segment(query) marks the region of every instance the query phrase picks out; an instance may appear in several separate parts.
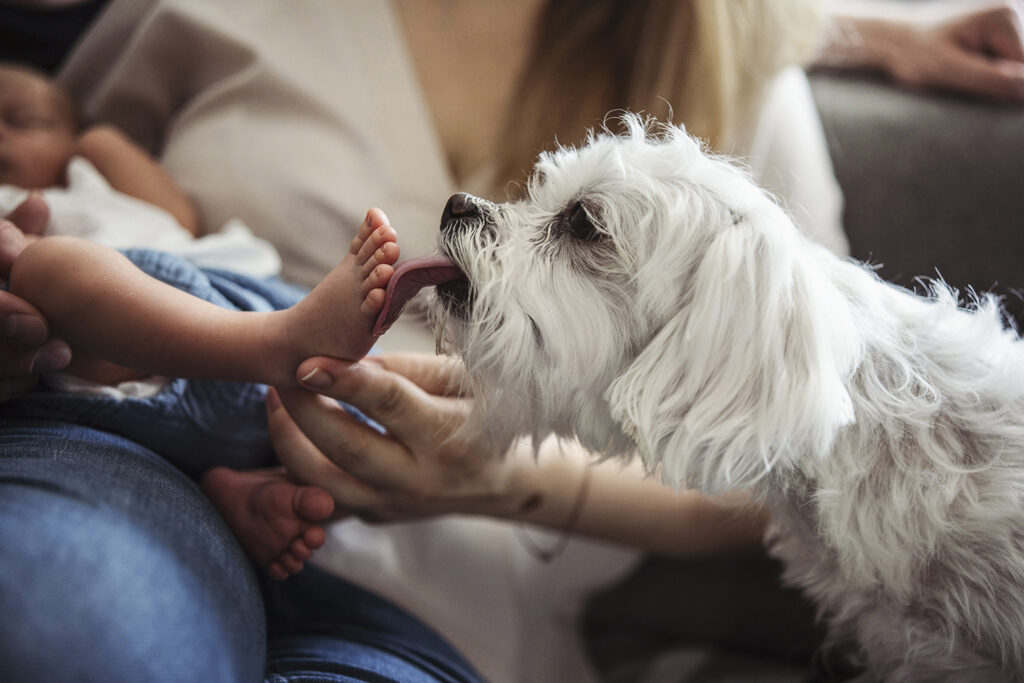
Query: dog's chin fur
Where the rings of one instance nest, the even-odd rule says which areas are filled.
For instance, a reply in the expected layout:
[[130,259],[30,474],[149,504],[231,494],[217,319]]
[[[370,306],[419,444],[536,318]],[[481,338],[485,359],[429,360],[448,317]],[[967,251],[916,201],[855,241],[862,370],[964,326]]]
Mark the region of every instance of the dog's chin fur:
[[[464,270],[471,288],[464,310],[437,303],[444,346],[462,354],[478,404],[477,427],[485,429],[499,450],[520,435],[573,437],[602,457],[637,455],[666,482],[711,493],[749,488],[767,502],[775,514],[770,546],[787,564],[787,577],[816,600],[836,639],[858,641],[868,677],[895,680],[1001,680],[1024,676],[1024,358],[1016,332],[1006,328],[997,302],[984,297],[961,309],[955,293],[939,282],[926,299],[884,283],[867,267],[837,258],[800,235],[784,212],[732,162],[709,154],[682,130],[625,116],[623,134],[597,133],[580,149],[562,149],[541,158],[524,201],[501,205],[479,202],[477,214],[457,218],[442,226],[441,249]],[[594,231],[581,233],[568,219],[575,207],[584,209]]]

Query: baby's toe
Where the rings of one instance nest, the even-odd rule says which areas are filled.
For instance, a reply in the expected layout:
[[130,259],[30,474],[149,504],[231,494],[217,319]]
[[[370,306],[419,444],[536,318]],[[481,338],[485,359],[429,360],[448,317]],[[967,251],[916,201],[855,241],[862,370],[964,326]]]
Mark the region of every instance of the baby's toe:
[[379,266],[392,266],[398,261],[399,253],[399,248],[396,242],[387,242],[375,251],[367,261],[362,264],[361,275],[364,279],[370,277]]
[[298,517],[310,521],[319,521],[326,520],[334,512],[334,500],[328,492],[317,487],[309,486],[297,487],[292,501],[295,513]]
[[268,575],[273,579],[279,581],[283,581],[289,577],[289,573],[284,568],[279,561],[274,561],[268,565],[267,570]]
[[378,288],[370,291],[365,295],[360,307],[360,312],[365,316],[371,317],[379,314],[383,307],[386,296],[386,292],[382,289]]
[[372,259],[377,251],[387,244],[395,244],[397,247],[397,234],[390,225],[383,225],[373,231],[369,237],[363,243],[357,255],[357,260],[360,264],[364,264]]
[[289,550],[290,554],[300,561],[306,561],[312,556],[313,550],[301,539],[297,539],[290,545]]
[[372,269],[363,280],[360,286],[360,291],[364,296],[373,290],[386,288],[394,273],[394,267],[388,264],[379,264]]
[[350,246],[350,252],[353,254],[358,254],[373,232],[382,226],[387,225],[388,220],[384,213],[379,209],[375,208],[371,208],[367,213],[357,233]]
[[285,571],[289,574],[295,574],[302,570],[303,566],[303,562],[291,554],[286,552],[279,557],[278,562]]
[[310,550],[315,550],[323,546],[326,541],[326,531],[322,525],[312,525],[305,530],[300,539]]

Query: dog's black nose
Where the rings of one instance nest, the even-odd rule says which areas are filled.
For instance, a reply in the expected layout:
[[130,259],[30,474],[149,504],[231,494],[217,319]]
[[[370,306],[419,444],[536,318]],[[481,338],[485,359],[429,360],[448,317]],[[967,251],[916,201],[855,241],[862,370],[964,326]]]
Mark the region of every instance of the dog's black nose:
[[481,213],[477,198],[472,195],[465,193],[456,193],[450,197],[444,209],[441,225],[442,231],[447,226],[451,224],[458,219],[472,218],[479,217]]

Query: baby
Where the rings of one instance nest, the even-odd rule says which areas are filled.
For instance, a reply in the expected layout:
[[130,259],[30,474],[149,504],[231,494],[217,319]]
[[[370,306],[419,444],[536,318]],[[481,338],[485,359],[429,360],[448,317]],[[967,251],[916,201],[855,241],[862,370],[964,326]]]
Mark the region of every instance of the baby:
[[[267,449],[260,385],[294,385],[297,365],[310,356],[325,355],[354,360],[364,356],[374,341],[373,327],[399,252],[395,233],[380,210],[370,209],[344,260],[311,292],[301,300],[285,284],[221,271],[205,271],[183,259],[154,251],[122,251],[70,236],[31,237],[5,225],[3,270],[10,269],[9,290],[36,306],[50,322],[52,334],[69,341],[75,356],[66,373],[100,386],[119,385],[155,375],[193,378],[192,382],[175,381],[151,395],[139,398],[82,396],[71,397],[43,388],[5,406],[5,415],[65,417],[125,434],[158,452],[180,453],[185,471],[202,476],[200,484],[232,528],[246,551],[276,579],[295,572],[324,541],[323,522],[333,514],[334,502],[322,489],[295,486],[278,471],[238,471],[220,466],[206,470],[208,459],[200,459],[191,472],[187,459],[200,450],[217,453],[230,464],[251,463],[251,452]],[[5,135],[0,140],[0,182],[35,189],[64,184],[68,160],[78,153],[109,173],[108,180],[123,191],[163,207],[194,232],[195,215],[186,197],[152,159],[115,130],[103,127],[101,136],[78,135],[72,108],[64,95],[41,76],[18,67],[0,67],[0,117]],[[232,380],[233,384],[200,380]],[[42,203],[33,212],[46,213]]]
[[197,216],[191,201],[148,154],[112,126],[100,125],[81,130],[76,109],[70,98],[43,75],[30,68],[10,63],[0,63],[0,120],[3,136],[0,140],[0,184],[31,190],[68,186],[69,161],[76,157],[87,160],[113,189],[166,211],[191,235],[197,235]]

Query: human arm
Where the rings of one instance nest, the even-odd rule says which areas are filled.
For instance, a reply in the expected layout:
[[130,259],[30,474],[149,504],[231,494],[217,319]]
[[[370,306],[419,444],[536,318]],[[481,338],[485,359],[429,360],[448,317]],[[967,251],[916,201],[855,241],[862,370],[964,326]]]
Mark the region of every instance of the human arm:
[[191,234],[198,235],[198,219],[196,210],[191,200],[160,165],[142,149],[115,127],[100,124],[86,129],[77,140],[76,153],[91,162],[101,174],[116,190],[166,210]]
[[874,0],[835,0],[829,4],[829,23],[824,46],[815,63],[820,66],[877,69],[907,87],[959,91],[990,99],[1024,103],[1024,4],[1019,0],[977,3],[923,2],[909,3]]
[[[330,491],[338,506],[371,520],[391,521],[450,513],[474,514],[534,524],[672,554],[702,554],[757,545],[766,520],[762,508],[742,504],[742,495],[727,501],[711,500],[691,491],[675,491],[646,476],[635,466],[625,467],[614,461],[591,465],[592,456],[574,443],[543,442],[535,462],[532,445],[520,442],[505,455],[484,452],[479,441],[458,431],[471,408],[471,400],[457,395],[462,365],[452,359],[413,354],[392,354],[353,364],[322,358],[310,359],[299,366],[298,377],[307,377],[314,367],[321,368],[305,385],[355,406],[389,430],[385,436],[352,417],[333,402],[305,390],[282,390],[268,400],[270,436],[280,458],[292,476]],[[327,379],[321,388],[309,383]]]

